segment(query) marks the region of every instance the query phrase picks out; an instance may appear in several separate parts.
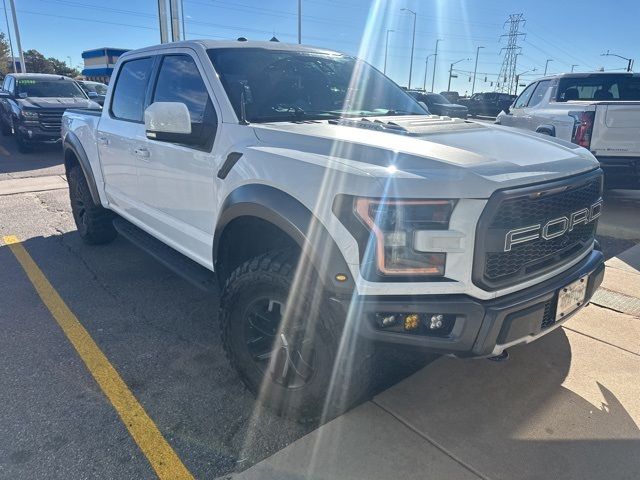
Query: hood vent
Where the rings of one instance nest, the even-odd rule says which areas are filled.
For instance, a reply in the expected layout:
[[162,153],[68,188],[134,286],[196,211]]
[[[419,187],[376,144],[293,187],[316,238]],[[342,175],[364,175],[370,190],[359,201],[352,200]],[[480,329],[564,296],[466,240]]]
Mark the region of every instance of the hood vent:
[[329,120],[328,123],[333,125],[346,126],[411,136],[418,136],[431,133],[464,129],[465,130],[471,129],[484,128],[481,124],[467,122],[461,119],[432,115],[421,115],[417,116],[377,117],[354,119],[343,118],[334,120]]

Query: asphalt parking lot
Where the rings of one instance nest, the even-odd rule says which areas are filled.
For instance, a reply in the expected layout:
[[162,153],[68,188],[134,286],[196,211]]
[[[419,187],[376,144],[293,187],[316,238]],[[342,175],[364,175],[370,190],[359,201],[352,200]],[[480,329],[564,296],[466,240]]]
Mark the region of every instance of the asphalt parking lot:
[[[48,282],[107,359],[176,455],[166,460],[170,464],[181,463],[195,478],[217,478],[246,469],[309,433],[311,427],[278,418],[256,405],[224,358],[216,323],[217,297],[196,290],[123,239],[103,247],[86,247],[76,234],[65,189],[60,149],[56,146],[25,155],[17,154],[12,139],[0,139],[0,182],[11,181],[18,190],[0,196],[0,321],[3,333],[0,340],[0,478],[22,479],[45,478],[156,478],[153,469],[130,434],[111,398],[107,398],[43,299],[25,273],[29,273],[3,237],[15,236]],[[600,239],[608,259],[639,242],[640,234],[637,217],[640,196],[627,192],[609,192]],[[414,372],[417,366],[404,369],[391,369],[380,374],[379,389],[390,386]]]

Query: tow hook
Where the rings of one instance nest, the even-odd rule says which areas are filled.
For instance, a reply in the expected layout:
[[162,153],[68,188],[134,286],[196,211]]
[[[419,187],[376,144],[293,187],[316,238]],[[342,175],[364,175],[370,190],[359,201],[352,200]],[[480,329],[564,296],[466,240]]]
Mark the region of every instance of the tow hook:
[[488,357],[487,359],[494,362],[502,362],[508,360],[509,356],[509,354],[507,350],[506,349],[502,351],[502,353],[496,356]]

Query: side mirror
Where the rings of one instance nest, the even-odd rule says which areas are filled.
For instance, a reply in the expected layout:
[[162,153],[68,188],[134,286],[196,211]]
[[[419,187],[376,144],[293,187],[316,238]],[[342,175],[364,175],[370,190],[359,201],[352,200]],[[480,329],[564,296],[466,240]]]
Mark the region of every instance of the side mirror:
[[187,107],[184,103],[176,102],[155,102],[147,107],[144,113],[144,117],[146,133],[147,138],[155,140],[182,143],[188,143],[191,139],[191,121],[190,114]]
[[99,95],[96,93],[98,92],[90,91],[86,93],[89,95],[87,96],[91,99],[94,99],[98,97]]

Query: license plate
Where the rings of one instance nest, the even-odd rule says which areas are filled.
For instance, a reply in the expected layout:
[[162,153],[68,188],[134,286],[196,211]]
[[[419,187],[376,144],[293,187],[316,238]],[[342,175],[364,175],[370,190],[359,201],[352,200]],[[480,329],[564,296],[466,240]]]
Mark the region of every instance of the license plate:
[[561,289],[559,293],[556,314],[556,321],[558,321],[565,317],[583,304],[585,299],[588,281],[588,277],[584,277],[576,281]]

